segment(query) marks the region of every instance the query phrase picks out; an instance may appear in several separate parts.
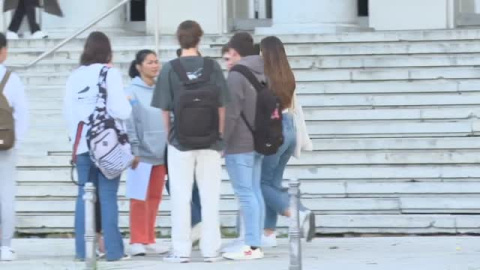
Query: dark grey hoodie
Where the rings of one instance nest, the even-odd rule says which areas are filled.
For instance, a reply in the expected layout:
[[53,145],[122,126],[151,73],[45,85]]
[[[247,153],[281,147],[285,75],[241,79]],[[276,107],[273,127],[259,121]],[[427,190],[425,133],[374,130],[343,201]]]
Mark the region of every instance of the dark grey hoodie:
[[[244,76],[239,73],[234,71],[229,73],[227,81],[231,96],[231,101],[226,107],[226,114],[224,138],[226,145],[225,154],[236,154],[254,152],[254,145],[253,136],[241,116],[242,111],[244,113],[250,125],[253,127],[254,123],[256,103],[256,91]],[[266,78],[264,74],[264,62],[260,55],[243,57],[237,64],[247,66],[259,80],[261,82],[266,82]]]

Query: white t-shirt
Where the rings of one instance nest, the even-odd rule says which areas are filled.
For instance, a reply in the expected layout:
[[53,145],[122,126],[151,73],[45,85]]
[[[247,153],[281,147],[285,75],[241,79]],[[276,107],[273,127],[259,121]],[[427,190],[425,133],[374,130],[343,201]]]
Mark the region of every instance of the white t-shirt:
[[[94,111],[99,91],[98,85],[100,72],[105,65],[103,64],[94,64],[87,66],[81,66],[72,73],[68,79],[66,85],[66,90],[64,102],[64,116],[68,126],[71,143],[74,144],[78,125],[80,121],[88,122],[88,118]],[[120,120],[126,120],[130,117],[131,111],[131,106],[124,91],[121,73],[118,69],[112,68],[108,72],[106,85],[107,87],[107,112],[114,118]],[[80,154],[88,152],[88,147],[86,141],[86,135],[88,126],[84,126],[79,146],[76,154]]]

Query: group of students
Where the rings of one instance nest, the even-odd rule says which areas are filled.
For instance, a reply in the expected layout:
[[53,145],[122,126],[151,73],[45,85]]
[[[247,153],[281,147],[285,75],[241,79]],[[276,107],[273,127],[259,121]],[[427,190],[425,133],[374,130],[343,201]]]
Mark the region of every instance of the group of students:
[[[264,257],[263,248],[276,246],[276,228],[278,216],[292,217],[288,193],[282,184],[285,167],[292,156],[299,157],[301,150],[312,150],[301,108],[295,98],[295,78],[288,61],[284,46],[278,37],[267,37],[260,42],[260,52],[249,33],[236,33],[222,50],[222,56],[228,70],[232,69],[225,80],[223,70],[215,60],[200,56],[199,47],[203,31],[198,23],[189,20],[181,23],[176,31],[180,49],[178,58],[161,66],[156,52],[148,50],[138,51],[129,71],[132,82],[124,91],[121,72],[113,66],[113,55],[109,38],[101,32],[93,32],[88,36],[80,61],[80,67],[73,71],[67,81],[63,109],[75,155],[79,186],[75,212],[75,241],[76,259],[85,260],[85,222],[84,185],[91,181],[97,189],[98,201],[98,219],[97,232],[103,236],[105,260],[114,261],[127,259],[120,230],[117,196],[121,178],[108,179],[91,159],[88,142],[89,129],[79,129],[79,123],[85,122],[99,106],[109,115],[125,125],[134,158],[130,170],[135,170],[142,164],[149,164],[150,177],[145,200],[130,199],[130,254],[136,256],[171,252],[163,260],[168,262],[185,263],[190,261],[193,242],[198,241],[205,262],[214,262],[224,258],[234,260],[260,259]],[[255,131],[252,127],[258,117],[256,113],[258,95],[257,83],[267,87],[278,99],[279,111],[270,117],[281,119],[282,143],[271,156],[256,152]],[[222,175],[221,161],[223,157],[236,196],[240,205],[240,237],[222,249],[219,213]],[[156,244],[155,226],[167,175],[171,205],[172,247],[168,248]],[[300,219],[306,241],[311,241],[315,234],[315,215],[301,204]],[[9,240],[14,235],[12,230],[6,231],[4,212],[4,188],[0,185],[2,192],[2,257],[6,256],[3,250],[14,257]],[[254,78],[234,70],[236,66],[244,66]],[[99,104],[102,86],[106,89],[105,104]],[[208,102],[215,104],[215,110],[211,110]],[[193,93],[191,101],[184,98]]]

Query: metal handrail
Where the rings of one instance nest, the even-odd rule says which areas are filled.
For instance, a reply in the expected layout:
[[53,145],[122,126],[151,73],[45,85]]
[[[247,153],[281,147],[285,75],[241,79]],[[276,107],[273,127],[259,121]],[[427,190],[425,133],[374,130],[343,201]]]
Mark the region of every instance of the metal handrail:
[[[10,67],[20,69],[26,69],[31,67],[39,62],[48,56],[57,51],[69,42],[76,38],[83,33],[88,30],[101,21],[126,4],[130,2],[130,0],[123,0],[117,4],[109,10],[102,14],[86,25],[62,41],[51,49],[43,53],[27,65],[10,65]],[[158,24],[156,27],[158,28]]]

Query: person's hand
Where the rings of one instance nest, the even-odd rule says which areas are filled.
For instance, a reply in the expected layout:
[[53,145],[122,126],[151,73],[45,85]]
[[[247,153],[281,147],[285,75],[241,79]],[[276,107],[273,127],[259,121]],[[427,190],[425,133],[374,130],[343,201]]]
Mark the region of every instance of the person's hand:
[[132,163],[131,168],[134,170],[137,168],[140,162],[140,157],[135,157]]

